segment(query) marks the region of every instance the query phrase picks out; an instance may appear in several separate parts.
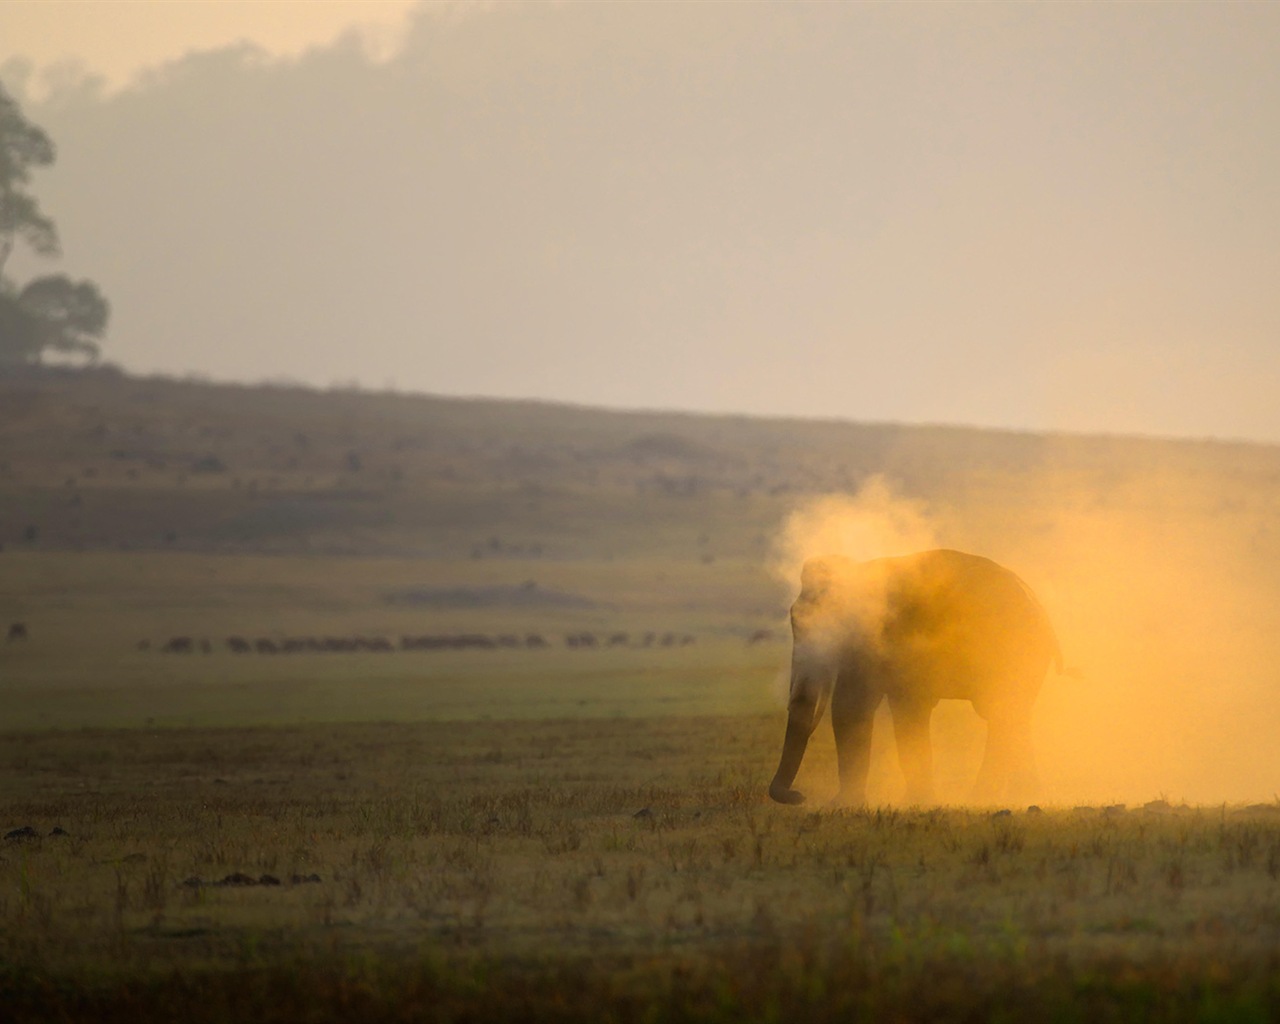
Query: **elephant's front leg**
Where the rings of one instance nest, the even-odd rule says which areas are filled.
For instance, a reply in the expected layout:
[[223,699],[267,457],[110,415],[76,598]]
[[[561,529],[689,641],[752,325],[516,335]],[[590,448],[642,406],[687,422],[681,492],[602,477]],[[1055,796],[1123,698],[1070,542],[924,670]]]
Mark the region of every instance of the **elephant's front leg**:
[[806,749],[808,741],[824,710],[830,690],[830,678],[797,670],[793,674],[792,691],[788,708],[788,719],[783,749],[778,768],[769,788],[770,798],[786,805],[804,803],[804,794],[792,788]]
[[913,805],[925,805],[933,802],[933,769],[930,724],[934,701],[908,697],[891,697],[890,704],[900,764],[906,780],[906,803]]
[[1031,735],[1030,709],[1018,707],[989,709],[984,716],[988,722],[988,733],[985,753],[973,794],[974,802],[984,804],[999,802],[1006,800],[1022,801],[1034,798],[1038,785]]
[[837,806],[863,806],[866,802],[866,788],[869,766],[874,714],[882,695],[872,690],[860,678],[849,679],[842,674],[835,687],[831,705],[832,719],[836,744],[840,790],[834,802]]

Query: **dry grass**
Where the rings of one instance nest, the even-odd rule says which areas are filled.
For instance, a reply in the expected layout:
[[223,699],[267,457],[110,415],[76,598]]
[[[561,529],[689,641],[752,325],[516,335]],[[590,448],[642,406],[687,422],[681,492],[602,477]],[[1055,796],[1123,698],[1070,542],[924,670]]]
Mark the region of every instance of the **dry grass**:
[[[1275,643],[1270,613],[1280,592],[1280,450],[1271,447],[1021,435],[951,429],[608,413],[529,404],[219,387],[91,374],[0,379],[0,626],[25,621],[30,641],[0,646],[0,834],[30,825],[35,838],[0,839],[0,1020],[1063,1020],[1266,1020],[1280,1017],[1280,815],[1275,806],[911,810],[887,806],[860,814],[774,807],[762,795],[783,729],[769,683],[787,658],[783,640],[746,647],[751,631],[780,626],[787,595],[768,572],[772,538],[802,495],[853,490],[874,472],[928,505],[941,543],[991,554],[1022,571],[1048,605],[1079,678],[1051,680],[1038,704],[1045,778],[1058,793],[1143,801],[1166,793],[1208,800],[1274,791]],[[259,656],[164,655],[135,646],[174,637],[670,630],[699,635],[691,649]],[[580,608],[412,608],[386,599],[404,588],[518,586],[527,580],[588,599]],[[970,710],[940,707],[936,721],[940,793],[960,795],[974,775],[982,731]],[[798,783],[819,800],[834,787],[830,731],[821,730]],[[889,802],[902,787],[882,721],[873,766],[873,799]],[[283,884],[209,885],[233,875]]]
[[[464,1020],[513,1012],[554,1019],[642,1019],[651,1014],[699,1019],[823,1019],[854,1010],[967,1017],[1093,1006],[1120,1013],[1134,998],[1157,1018],[1192,1019],[1208,1005],[1237,1010],[1276,1006],[1275,948],[1280,935],[1280,812],[1275,808],[1050,809],[1044,813],[893,809],[837,814],[775,807],[761,797],[779,722],[760,718],[685,718],[8,735],[0,743],[0,823],[40,834],[0,844],[0,988],[20,1019],[66,1017],[335,1019],[353,1013],[410,1020],[427,1000]],[[280,878],[282,885],[200,886],[236,873]]]

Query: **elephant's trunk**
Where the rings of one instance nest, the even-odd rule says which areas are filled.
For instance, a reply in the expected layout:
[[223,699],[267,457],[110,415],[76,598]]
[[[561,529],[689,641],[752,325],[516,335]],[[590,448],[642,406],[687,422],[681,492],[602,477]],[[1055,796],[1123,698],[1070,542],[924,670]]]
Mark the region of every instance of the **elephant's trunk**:
[[789,717],[781,759],[777,770],[769,788],[769,796],[777,802],[787,804],[798,804],[804,801],[804,795],[791,787],[802,761],[812,729],[807,723],[798,720],[793,712]]
[[780,763],[769,788],[769,796],[778,803],[797,804],[804,802],[804,795],[792,787],[807,747],[808,740],[824,711],[830,690],[829,686],[813,686],[809,680],[795,679],[793,683],[786,731]]

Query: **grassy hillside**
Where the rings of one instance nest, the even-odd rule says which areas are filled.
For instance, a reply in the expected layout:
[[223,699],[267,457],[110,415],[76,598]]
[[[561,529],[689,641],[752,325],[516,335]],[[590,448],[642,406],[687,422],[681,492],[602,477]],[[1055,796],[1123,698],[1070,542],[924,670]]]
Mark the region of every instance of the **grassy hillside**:
[[[607,715],[766,713],[778,709],[775,680],[787,663],[785,611],[795,568],[778,554],[802,525],[808,546],[853,538],[875,555],[896,515],[926,528],[927,542],[983,552],[1015,568],[1039,593],[1055,624],[1074,675],[1050,679],[1038,704],[1039,749],[1058,798],[1261,799],[1280,789],[1271,736],[1280,725],[1275,689],[1280,650],[1270,612],[1280,601],[1280,449],[1261,445],[1019,434],[967,429],[603,411],[541,404],[140,379],[109,373],[42,373],[0,376],[0,625],[22,620],[31,639],[0,645],[0,728]],[[969,710],[950,710],[934,726],[942,750],[967,772],[982,729]],[[815,495],[856,492],[875,476],[888,482],[883,508],[844,504],[815,518]],[[483,636],[501,649],[399,650],[407,638]],[[320,644],[359,638],[392,646],[395,652],[325,653]],[[234,639],[291,654],[233,653]],[[191,653],[161,653],[174,638],[186,638]],[[597,639],[593,649],[568,646],[584,632]]]
[[9,550],[160,550],[408,556],[491,559],[591,559],[658,555],[676,559],[763,559],[775,528],[800,495],[854,490],[872,474],[883,474],[905,494],[967,513],[1007,504],[1010,518],[1029,511],[1042,515],[1065,490],[1086,487],[1121,501],[1126,480],[1155,466],[1207,491],[1229,486],[1238,495],[1204,511],[1239,512],[1237,504],[1273,503],[1280,491],[1280,451],[1270,446],[1023,434],[970,429],[604,411],[533,403],[140,379],[102,373],[0,375],[0,542]]

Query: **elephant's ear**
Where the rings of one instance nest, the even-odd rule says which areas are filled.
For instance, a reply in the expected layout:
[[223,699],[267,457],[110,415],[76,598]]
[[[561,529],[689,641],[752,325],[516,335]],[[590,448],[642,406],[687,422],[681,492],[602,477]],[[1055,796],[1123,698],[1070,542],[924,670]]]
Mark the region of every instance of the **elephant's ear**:
[[855,564],[851,560],[840,556],[831,555],[810,559],[804,563],[801,573],[801,593],[813,599],[819,599],[832,592],[837,591],[852,580]]
[[801,594],[811,599],[821,595],[829,588],[832,576],[832,569],[828,559],[810,559],[804,563],[801,573]]

